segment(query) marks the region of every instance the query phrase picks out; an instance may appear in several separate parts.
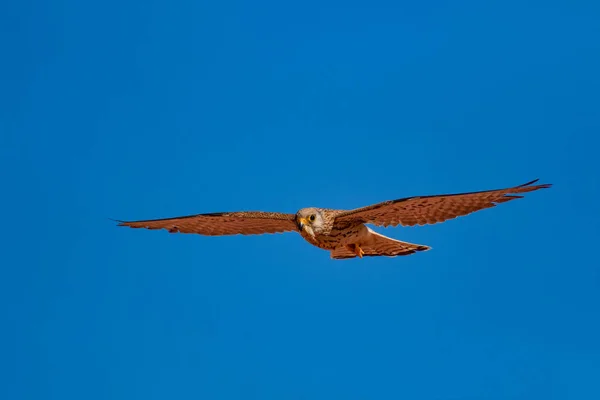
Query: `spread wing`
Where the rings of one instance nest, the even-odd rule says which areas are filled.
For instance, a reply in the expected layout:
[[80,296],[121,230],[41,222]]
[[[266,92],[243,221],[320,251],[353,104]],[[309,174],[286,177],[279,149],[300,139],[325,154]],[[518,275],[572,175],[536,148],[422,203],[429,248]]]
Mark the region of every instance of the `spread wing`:
[[119,226],[127,226],[132,228],[165,229],[171,233],[193,233],[212,236],[243,234],[243,235],[273,233],[289,231],[297,231],[294,214],[254,211],[232,212],[201,214],[171,218],[128,222],[119,220]]
[[493,207],[497,204],[524,197],[517,194],[529,192],[550,187],[550,184],[533,185],[539,180],[534,181],[515,187],[503,189],[466,193],[442,195],[411,197],[388,201],[365,207],[342,212],[337,215],[335,221],[335,225],[341,225],[361,223],[368,223],[381,226],[395,226],[399,224],[405,226],[432,224],[438,223],[484,209]]

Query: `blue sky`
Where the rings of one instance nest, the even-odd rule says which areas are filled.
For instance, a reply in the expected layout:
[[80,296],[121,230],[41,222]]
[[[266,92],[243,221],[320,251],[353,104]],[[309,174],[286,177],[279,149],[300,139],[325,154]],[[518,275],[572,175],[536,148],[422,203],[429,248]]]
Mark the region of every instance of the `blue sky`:
[[[116,2],[41,1],[8,2],[0,5],[0,166],[3,218],[0,287],[2,327],[0,334],[0,397],[7,399],[410,399],[597,399],[600,395],[600,276],[597,250],[599,235],[600,5],[593,1],[391,2]],[[398,197],[502,188],[539,178],[555,187],[495,208],[435,226],[378,230],[393,237],[432,246],[434,250],[409,257],[332,261],[328,253],[306,244],[297,234],[216,238],[117,228],[108,218],[145,219],[209,212],[259,209],[293,212],[304,206],[351,208]]]

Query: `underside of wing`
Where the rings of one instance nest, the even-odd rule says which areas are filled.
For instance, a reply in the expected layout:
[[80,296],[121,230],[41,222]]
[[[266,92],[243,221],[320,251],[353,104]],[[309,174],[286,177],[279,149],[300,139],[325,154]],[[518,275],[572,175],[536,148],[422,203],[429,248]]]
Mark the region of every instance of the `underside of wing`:
[[139,221],[118,221],[120,226],[127,226],[133,228],[158,229],[164,229],[172,233],[193,233],[210,236],[233,235],[240,234],[244,235],[274,233],[290,231],[297,231],[294,214],[253,211],[246,211],[242,212],[232,212],[201,214],[171,218]]
[[544,184],[534,185],[538,180],[533,181],[516,187],[494,190],[465,193],[441,195],[411,197],[388,201],[365,207],[340,213],[335,220],[336,224],[345,224],[368,223],[383,226],[394,226],[399,225],[408,226],[433,224],[469,214],[482,209],[494,207],[495,205],[524,197],[519,194],[551,187],[551,184]]

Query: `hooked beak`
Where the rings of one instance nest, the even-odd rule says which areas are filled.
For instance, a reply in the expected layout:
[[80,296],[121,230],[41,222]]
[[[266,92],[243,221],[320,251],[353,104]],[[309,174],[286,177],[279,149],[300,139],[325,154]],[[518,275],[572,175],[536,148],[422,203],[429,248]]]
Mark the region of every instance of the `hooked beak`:
[[303,231],[305,226],[307,225],[307,221],[306,218],[299,218],[297,222],[298,227],[301,233]]

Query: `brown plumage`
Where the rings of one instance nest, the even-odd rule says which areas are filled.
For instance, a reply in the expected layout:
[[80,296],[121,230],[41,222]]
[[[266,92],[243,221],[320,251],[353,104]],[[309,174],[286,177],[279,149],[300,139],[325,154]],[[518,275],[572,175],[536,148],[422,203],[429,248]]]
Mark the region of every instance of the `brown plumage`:
[[134,228],[159,229],[165,229],[172,233],[195,233],[203,235],[212,236],[232,235],[241,234],[245,235],[256,234],[274,233],[297,230],[297,225],[295,221],[295,214],[287,214],[271,212],[250,211],[246,212],[230,212],[201,214],[171,218],[128,222],[120,221],[120,226],[128,226]]
[[538,181],[534,180],[525,184],[510,188],[457,194],[411,197],[388,201],[344,212],[336,217],[337,221],[351,224],[362,223],[369,223],[381,226],[395,226],[399,224],[405,226],[432,224],[442,222],[480,210],[493,207],[497,204],[524,197],[516,194],[524,193],[551,187],[551,184],[532,185]]
[[316,208],[304,208],[293,214],[253,211],[200,214],[173,218],[127,222],[118,220],[120,226],[128,226],[133,228],[164,229],[170,232],[192,233],[215,236],[240,234],[245,235],[297,231],[310,243],[320,248],[331,251],[331,258],[340,259],[368,256],[395,256],[412,254],[418,251],[430,250],[428,246],[407,243],[386,237],[371,230],[364,224],[371,224],[381,226],[408,226],[438,223],[523,197],[520,194],[550,187],[550,184],[534,185],[535,181],[510,188],[455,194],[411,197],[388,201],[352,210],[339,210]]

